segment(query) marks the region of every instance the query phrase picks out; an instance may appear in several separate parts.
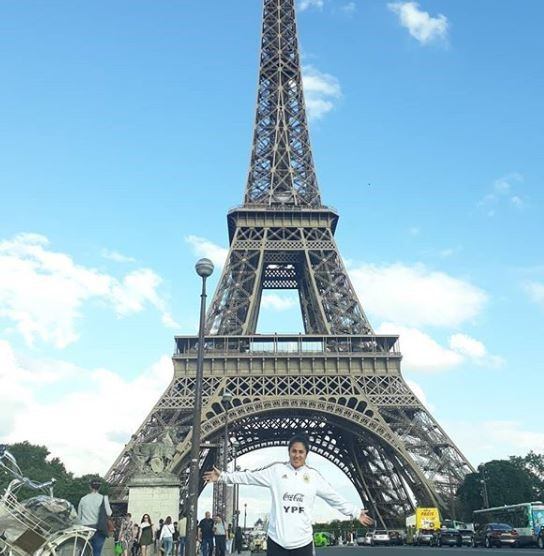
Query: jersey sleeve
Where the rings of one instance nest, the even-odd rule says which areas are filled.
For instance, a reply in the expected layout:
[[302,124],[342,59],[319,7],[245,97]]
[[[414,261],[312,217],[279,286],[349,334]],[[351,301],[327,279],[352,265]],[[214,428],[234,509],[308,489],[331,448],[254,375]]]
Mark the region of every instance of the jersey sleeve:
[[228,484],[240,484],[258,486],[269,487],[272,485],[275,472],[275,464],[256,470],[251,470],[231,472],[222,471],[220,476],[219,481]]
[[318,480],[317,484],[316,495],[322,499],[335,509],[336,509],[346,516],[350,516],[354,519],[358,519],[364,506],[361,504],[357,506],[349,502],[339,495],[320,473],[317,473],[316,479]]

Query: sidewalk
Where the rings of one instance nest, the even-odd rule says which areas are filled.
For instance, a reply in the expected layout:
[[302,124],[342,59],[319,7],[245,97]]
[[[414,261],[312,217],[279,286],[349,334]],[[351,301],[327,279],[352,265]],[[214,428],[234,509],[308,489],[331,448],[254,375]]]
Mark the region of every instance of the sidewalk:
[[[103,547],[102,556],[114,556],[114,540],[112,536],[106,539]],[[161,556],[162,553],[151,550],[150,552],[150,556]],[[251,552],[249,551],[242,551],[239,556],[247,556],[251,556]],[[260,553],[260,555],[265,556],[264,552]],[[238,556],[236,553],[233,553],[232,556]],[[227,553],[227,556],[231,556],[231,553]]]

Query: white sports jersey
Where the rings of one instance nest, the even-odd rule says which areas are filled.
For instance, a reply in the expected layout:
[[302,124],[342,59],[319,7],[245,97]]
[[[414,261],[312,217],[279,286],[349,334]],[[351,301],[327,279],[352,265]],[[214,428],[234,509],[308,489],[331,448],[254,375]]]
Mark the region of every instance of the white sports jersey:
[[242,484],[268,487],[272,494],[272,507],[269,521],[268,536],[279,545],[287,549],[293,549],[305,546],[313,541],[312,520],[312,512],[316,495],[326,501],[329,505],[342,513],[355,519],[360,516],[362,505],[357,506],[348,502],[338,495],[318,471],[305,465],[296,469],[288,462],[277,462],[263,468],[252,471],[222,472],[219,480],[228,484]]

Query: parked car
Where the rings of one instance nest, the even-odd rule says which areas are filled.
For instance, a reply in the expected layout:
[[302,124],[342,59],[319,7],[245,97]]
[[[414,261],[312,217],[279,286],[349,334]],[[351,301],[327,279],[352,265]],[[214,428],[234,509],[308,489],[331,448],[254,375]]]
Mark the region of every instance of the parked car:
[[389,531],[390,543],[392,545],[400,545],[404,544],[404,540],[403,536],[400,531]]
[[375,530],[372,535],[372,540],[371,544],[373,545],[386,544],[390,544],[390,539],[391,541],[389,534],[387,530]]
[[367,532],[367,533],[364,538],[364,545],[367,546],[371,546],[372,544],[372,542],[373,532]]
[[434,543],[435,531],[431,529],[421,529],[415,533],[413,539],[413,545],[417,546],[420,545],[427,545],[432,546]]
[[511,546],[517,546],[519,539],[518,533],[510,524],[502,523],[490,523],[476,529],[473,539],[473,546],[483,545],[487,548],[490,548],[494,546],[501,547],[504,545]]
[[459,529],[459,531],[461,538],[461,544],[463,545],[470,546],[473,544],[473,540],[474,532],[472,529]]
[[315,532],[313,536],[314,544],[315,547],[324,547],[329,546],[329,540],[327,536],[324,532]]
[[366,544],[365,541],[366,535],[370,533],[366,533],[362,530],[357,530],[356,533],[355,540],[355,544],[358,546],[362,546]]
[[461,535],[459,530],[454,528],[443,527],[435,534],[434,543],[437,547],[446,546],[461,546],[462,542]]

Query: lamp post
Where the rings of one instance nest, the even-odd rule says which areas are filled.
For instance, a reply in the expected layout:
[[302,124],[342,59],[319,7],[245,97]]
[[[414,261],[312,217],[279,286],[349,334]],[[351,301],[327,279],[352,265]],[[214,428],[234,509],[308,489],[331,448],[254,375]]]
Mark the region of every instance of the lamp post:
[[[233,397],[229,391],[225,390],[222,397],[222,402],[225,409],[225,423],[223,443],[223,457],[222,466],[224,471],[228,471],[227,467],[228,465],[228,427],[229,423],[228,418],[229,405]],[[222,483],[222,506],[221,511],[224,520],[227,516],[227,483]]]
[[478,469],[481,477],[480,482],[481,483],[483,488],[482,489],[483,499],[485,508],[489,508],[490,507],[489,503],[489,499],[487,487],[487,480],[486,473],[485,464],[481,464]]
[[193,415],[190,468],[188,491],[187,540],[187,556],[196,556],[197,519],[200,472],[199,466],[201,435],[202,384],[203,380],[203,370],[206,300],[206,279],[212,275],[214,268],[213,263],[208,259],[204,258],[197,261],[195,266],[196,272],[202,279],[202,285],[198,342],[197,365],[195,381],[194,411]]
[[[232,518],[233,531],[235,531],[238,525],[238,516],[239,512],[238,507],[238,501],[239,485],[234,483],[233,488],[233,520]],[[237,450],[240,444],[236,439],[232,441],[233,455],[234,471],[237,471]]]

